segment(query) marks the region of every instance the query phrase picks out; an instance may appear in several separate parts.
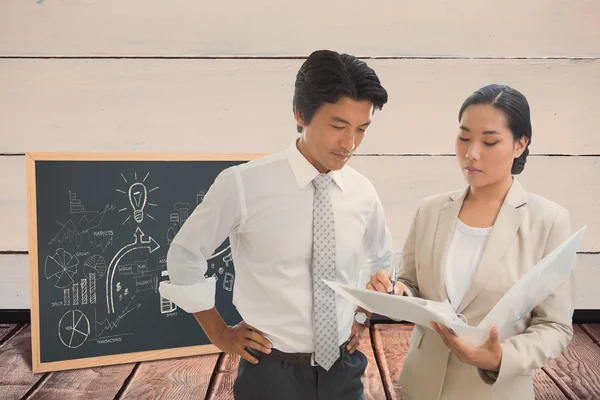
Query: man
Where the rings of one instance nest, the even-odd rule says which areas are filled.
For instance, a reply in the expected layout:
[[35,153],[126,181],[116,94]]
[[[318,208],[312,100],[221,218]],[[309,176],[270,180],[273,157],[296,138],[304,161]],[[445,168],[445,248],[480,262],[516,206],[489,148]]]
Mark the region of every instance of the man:
[[[226,169],[219,175],[201,203],[184,224],[170,246],[167,262],[171,284],[161,284],[161,294],[194,315],[212,343],[225,352],[242,356],[234,386],[235,399],[364,399],[362,378],[368,359],[357,349],[370,316],[330,289],[322,280],[334,280],[348,284],[357,284],[360,269],[367,267],[372,270],[389,265],[391,257],[391,240],[379,199],[371,183],[363,176],[345,165],[362,141],[375,109],[381,109],[387,101],[387,93],[373,70],[353,56],[324,50],[312,53],[299,70],[296,80],[293,106],[298,132],[302,134],[286,151]],[[235,305],[244,321],[235,326],[227,326],[214,307],[215,283],[213,278],[206,278],[207,258],[229,236],[236,273],[233,297]]]

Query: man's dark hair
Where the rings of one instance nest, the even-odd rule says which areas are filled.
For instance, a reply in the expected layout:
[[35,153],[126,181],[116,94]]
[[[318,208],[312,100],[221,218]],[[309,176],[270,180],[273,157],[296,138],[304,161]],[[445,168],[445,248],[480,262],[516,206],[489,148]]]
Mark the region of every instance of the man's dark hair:
[[[319,50],[312,53],[302,65],[297,74],[293,102],[293,110],[299,112],[307,126],[319,108],[325,102],[335,104],[342,96],[358,101],[370,100],[375,108],[381,110],[388,99],[388,93],[382,86],[375,72],[363,61],[353,56],[328,50]],[[298,133],[303,132],[298,125]]]

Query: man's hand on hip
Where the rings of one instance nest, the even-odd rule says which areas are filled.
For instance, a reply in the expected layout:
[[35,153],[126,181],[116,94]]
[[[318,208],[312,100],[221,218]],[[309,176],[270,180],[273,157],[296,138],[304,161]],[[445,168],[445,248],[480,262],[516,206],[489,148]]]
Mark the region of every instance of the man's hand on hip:
[[360,344],[362,337],[367,326],[361,324],[354,320],[352,327],[350,337],[346,348],[351,355],[357,348]]
[[234,326],[226,326],[223,330],[212,342],[216,346],[225,353],[237,354],[246,360],[254,364],[258,364],[258,360],[246,351],[246,347],[260,351],[267,354],[271,352],[272,345],[270,341],[266,338],[264,333],[242,321],[238,324]]

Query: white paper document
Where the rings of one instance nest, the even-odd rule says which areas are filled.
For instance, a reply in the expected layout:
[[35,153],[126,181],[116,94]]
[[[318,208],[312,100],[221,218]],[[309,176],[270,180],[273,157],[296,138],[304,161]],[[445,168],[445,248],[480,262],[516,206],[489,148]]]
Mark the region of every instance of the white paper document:
[[541,260],[522,277],[503,297],[480,323],[477,327],[471,327],[458,317],[449,302],[437,302],[414,297],[398,296],[382,293],[325,280],[323,281],[339,294],[356,304],[371,312],[386,316],[392,319],[411,322],[431,329],[429,323],[433,321],[443,324],[454,331],[461,340],[475,346],[482,344],[488,337],[489,331],[494,324],[499,327],[499,339],[503,340],[516,323],[538,305],[554,290],[567,280],[575,263],[577,249],[578,249],[586,227],[583,227]]

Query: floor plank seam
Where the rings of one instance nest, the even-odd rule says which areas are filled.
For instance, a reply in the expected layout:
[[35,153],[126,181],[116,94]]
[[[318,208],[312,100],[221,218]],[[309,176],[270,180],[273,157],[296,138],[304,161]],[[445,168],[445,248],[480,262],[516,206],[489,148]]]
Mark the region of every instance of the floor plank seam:
[[138,362],[132,369],[130,373],[124,381],[121,387],[114,397],[114,400],[116,400],[120,399],[128,388],[131,382],[134,378],[142,362]]
[[13,337],[19,332],[23,329],[24,329],[26,325],[16,325],[13,329],[2,338],[0,340],[0,348]]
[[555,375],[548,372],[547,367],[548,366],[545,366],[541,368],[541,369],[558,388],[569,400],[579,400],[578,398],[562,380]]
[[582,324],[579,324],[580,327],[592,341],[595,344],[599,346],[600,346],[600,343],[596,340],[595,336],[589,329],[586,325]]
[[41,377],[38,381],[34,383],[21,399],[22,400],[26,400],[30,398],[38,389],[41,386],[46,382],[51,374],[52,373],[48,372],[41,376]]
[[205,399],[206,400],[210,399],[213,393],[214,387],[214,383],[223,363],[225,362],[225,357],[226,357],[225,353],[221,352],[218,358],[210,378],[207,390],[206,392]]
[[[379,356],[379,352],[377,350],[376,340],[375,336],[380,334],[376,331],[375,326],[378,324],[373,324],[370,328],[370,338],[371,344],[376,362],[381,381],[384,387],[384,392],[387,400],[394,400],[392,397],[393,387],[387,387],[387,380],[384,376],[382,372],[383,371],[382,366],[382,361]],[[391,385],[391,378],[389,384]]]

